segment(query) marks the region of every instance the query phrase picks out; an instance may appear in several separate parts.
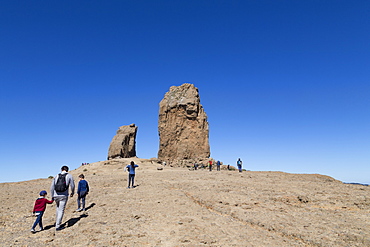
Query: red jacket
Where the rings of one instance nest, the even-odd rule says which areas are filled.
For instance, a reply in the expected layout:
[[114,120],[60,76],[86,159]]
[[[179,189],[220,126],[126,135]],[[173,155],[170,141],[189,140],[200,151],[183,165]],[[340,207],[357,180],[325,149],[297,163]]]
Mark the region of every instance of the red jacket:
[[46,207],[46,204],[50,204],[54,202],[52,201],[50,201],[45,198],[39,197],[41,198],[36,199],[33,211],[33,213],[37,211],[45,211]]

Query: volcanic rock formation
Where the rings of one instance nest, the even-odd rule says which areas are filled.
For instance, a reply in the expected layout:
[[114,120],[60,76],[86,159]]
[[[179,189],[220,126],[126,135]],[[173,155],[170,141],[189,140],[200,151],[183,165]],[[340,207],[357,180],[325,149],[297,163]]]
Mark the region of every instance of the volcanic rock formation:
[[209,137],[209,128],[207,120],[207,116],[200,102],[198,90],[193,84],[186,83],[180,86],[172,86],[160,103],[158,129],[159,131],[160,143],[158,155],[158,159],[164,161],[171,162],[175,160],[179,161],[184,160],[200,160],[209,158],[210,154]]
[[120,158],[127,158],[136,157],[136,137],[137,129],[138,127],[134,125],[136,124],[130,124],[132,125],[123,126],[119,127],[116,134],[111,141],[108,153],[108,161],[109,159]]

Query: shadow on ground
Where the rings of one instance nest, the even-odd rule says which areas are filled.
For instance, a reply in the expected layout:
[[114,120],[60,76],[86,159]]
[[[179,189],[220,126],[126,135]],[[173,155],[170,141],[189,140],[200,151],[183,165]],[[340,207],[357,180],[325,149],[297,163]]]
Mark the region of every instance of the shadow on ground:
[[[79,217],[75,217],[70,219],[66,222],[61,225],[61,227],[72,227],[74,225],[83,218],[89,217],[87,216],[89,215],[82,213]],[[44,230],[48,230],[55,226],[55,224],[51,225],[49,225],[44,227]],[[96,205],[95,203],[91,203],[87,208],[86,206],[86,211],[90,209]]]
[[72,227],[74,225],[83,218],[85,218],[89,216],[85,214],[83,214],[78,217],[75,217],[68,220],[68,221],[61,225],[61,227]]
[[91,203],[88,207],[85,208],[86,211],[90,209],[96,205],[95,203]]

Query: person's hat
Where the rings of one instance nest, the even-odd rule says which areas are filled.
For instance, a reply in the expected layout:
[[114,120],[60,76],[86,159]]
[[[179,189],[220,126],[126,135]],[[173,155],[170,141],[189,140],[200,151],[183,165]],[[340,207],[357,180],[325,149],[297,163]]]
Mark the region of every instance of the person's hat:
[[43,196],[47,194],[48,193],[44,190],[40,192],[40,196]]

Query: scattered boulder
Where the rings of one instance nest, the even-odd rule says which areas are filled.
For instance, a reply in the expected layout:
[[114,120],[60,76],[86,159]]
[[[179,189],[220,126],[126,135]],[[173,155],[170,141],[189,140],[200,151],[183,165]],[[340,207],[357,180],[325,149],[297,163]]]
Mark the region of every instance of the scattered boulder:
[[200,101],[198,90],[193,84],[186,83],[180,86],[172,86],[160,103],[158,127],[160,140],[158,155],[158,159],[168,162],[170,165],[173,161],[186,160],[192,160],[196,161],[202,159],[206,159],[210,157],[209,135],[209,127],[206,114]]
[[112,159],[121,158],[127,158],[136,157],[136,137],[137,129],[138,127],[134,125],[136,124],[132,124],[130,125],[122,126],[118,129],[116,134],[111,141],[108,153],[108,160]]

